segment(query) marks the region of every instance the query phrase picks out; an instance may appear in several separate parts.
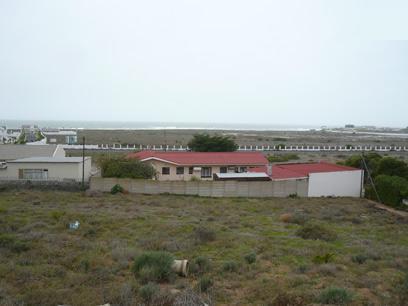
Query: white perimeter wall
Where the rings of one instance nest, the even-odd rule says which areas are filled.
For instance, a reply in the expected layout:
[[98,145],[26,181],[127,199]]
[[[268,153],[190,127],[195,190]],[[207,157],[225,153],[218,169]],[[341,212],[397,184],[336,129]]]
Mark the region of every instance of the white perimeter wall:
[[311,173],[309,177],[308,197],[333,196],[360,197],[361,184],[362,180],[363,170],[354,170],[352,171],[331,172],[325,173]]

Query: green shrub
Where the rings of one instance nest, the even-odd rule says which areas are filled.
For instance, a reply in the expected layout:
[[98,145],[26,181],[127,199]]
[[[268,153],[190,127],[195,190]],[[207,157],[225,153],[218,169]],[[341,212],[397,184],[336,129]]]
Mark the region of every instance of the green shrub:
[[56,210],[51,212],[50,213],[50,217],[56,221],[59,221],[65,214],[65,212],[64,211],[60,211]]
[[191,262],[189,266],[189,270],[191,273],[199,275],[210,271],[211,267],[211,263],[207,256],[200,256],[198,257],[197,257]]
[[212,279],[206,276],[204,276],[200,278],[197,285],[198,289],[200,292],[204,292],[209,291],[207,290],[213,286],[213,282]]
[[124,190],[122,186],[118,184],[115,184],[111,189],[111,194],[123,193]]
[[334,259],[335,255],[336,254],[331,253],[327,253],[323,255],[317,255],[313,258],[313,262],[317,264],[328,263],[330,262]]
[[245,261],[249,264],[255,263],[256,261],[256,254],[255,252],[251,252],[247,254],[244,257]]
[[396,289],[397,296],[399,304],[397,305],[408,305],[408,272],[406,272],[403,279],[397,284]]
[[29,245],[25,242],[18,240],[15,236],[8,234],[0,234],[0,248],[4,248],[8,249],[13,252],[18,253],[24,252],[29,250]]
[[212,229],[207,227],[201,226],[200,226],[195,229],[195,239],[202,243],[205,243],[213,241],[216,239],[216,232]]
[[307,265],[303,264],[301,265],[300,265],[296,268],[296,272],[302,274],[306,273],[309,269],[309,267]]
[[79,269],[84,272],[87,273],[89,271],[90,267],[90,263],[88,259],[82,259],[79,263]]
[[237,272],[239,267],[238,263],[235,261],[227,261],[223,263],[222,270],[225,272]]
[[140,297],[144,302],[148,303],[152,301],[153,300],[155,296],[157,296],[160,291],[160,289],[158,285],[154,283],[148,283],[148,284],[141,286],[138,291]]
[[368,256],[363,254],[357,254],[359,255],[355,255],[351,257],[352,262],[360,264],[366,263],[365,262],[368,258]]
[[374,182],[378,193],[383,203],[396,207],[402,205],[402,200],[408,197],[408,180],[404,178],[396,176],[380,175],[375,178]]
[[295,223],[293,224],[303,225],[305,224],[307,220],[307,216],[303,213],[294,213],[291,217],[289,221],[289,223]]
[[353,297],[352,293],[351,293],[347,290],[342,288],[330,287],[321,292],[317,299],[317,302],[323,304],[342,305],[346,305],[350,303],[352,301]]
[[150,164],[142,162],[136,159],[129,159],[122,156],[117,157],[103,157],[99,158],[98,162],[101,172],[102,177],[132,178],[139,179],[150,179],[154,177],[156,173],[155,169]]
[[336,239],[337,237],[336,233],[332,230],[321,225],[317,224],[306,224],[296,232],[296,235],[304,239],[322,240],[327,241],[332,241]]
[[142,282],[155,281],[169,281],[173,278],[174,274],[171,268],[174,260],[173,256],[170,253],[159,251],[155,252],[147,252],[142,254],[136,258],[133,266],[132,270],[136,277],[140,278]]

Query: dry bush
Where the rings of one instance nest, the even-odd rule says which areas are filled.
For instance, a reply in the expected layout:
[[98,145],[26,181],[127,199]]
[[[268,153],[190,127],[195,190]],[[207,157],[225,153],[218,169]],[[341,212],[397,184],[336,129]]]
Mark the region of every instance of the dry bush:
[[306,223],[307,219],[307,217],[304,213],[296,212],[294,213],[287,213],[283,214],[279,217],[280,221],[286,223],[290,223],[302,225]]
[[321,225],[317,224],[306,224],[296,232],[296,235],[304,239],[320,240],[329,241],[333,241],[333,240],[337,239],[337,234],[331,229]]
[[212,229],[208,227],[202,226],[200,226],[196,228],[194,232],[196,240],[200,242],[201,243],[205,243],[213,241],[216,239],[216,232]]
[[173,305],[176,306],[203,306],[205,302],[208,305],[212,305],[211,301],[207,299],[205,300],[197,293],[191,289],[187,289],[183,291],[176,297]]
[[307,305],[308,303],[306,298],[301,296],[297,296],[286,292],[282,292],[277,295],[269,305],[272,306],[300,306]]
[[280,221],[286,223],[290,223],[290,222],[292,218],[292,214],[288,213],[284,213],[286,214],[282,214],[279,218]]
[[327,276],[335,276],[338,271],[337,267],[335,264],[331,264],[327,263],[328,264],[323,264],[318,266],[316,269],[317,272],[322,275]]

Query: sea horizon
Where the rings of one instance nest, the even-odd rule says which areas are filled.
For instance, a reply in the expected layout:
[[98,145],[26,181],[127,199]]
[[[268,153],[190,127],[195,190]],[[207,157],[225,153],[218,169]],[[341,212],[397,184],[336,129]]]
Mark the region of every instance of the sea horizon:
[[[0,126],[5,126],[8,128],[19,128],[23,125],[36,125],[42,128],[71,129],[83,129],[136,130],[177,129],[186,129],[209,130],[232,130],[277,131],[298,131],[319,130],[324,126],[329,127],[325,125],[301,125],[279,124],[265,124],[233,123],[202,123],[180,122],[158,122],[124,121],[101,121],[71,120],[18,120],[0,119]],[[329,126],[332,128],[339,127],[337,126]]]

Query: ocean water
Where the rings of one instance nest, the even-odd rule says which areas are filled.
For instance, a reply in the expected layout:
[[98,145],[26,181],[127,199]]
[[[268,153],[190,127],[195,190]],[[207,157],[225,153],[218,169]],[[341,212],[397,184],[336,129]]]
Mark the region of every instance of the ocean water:
[[172,122],[143,122],[98,121],[77,121],[27,120],[4,120],[0,119],[0,126],[5,126],[8,128],[19,128],[23,125],[36,125],[42,128],[63,128],[86,129],[198,129],[247,130],[251,130],[300,131],[305,131],[313,129],[319,130],[322,126],[312,125],[290,125],[268,124],[257,124],[225,123],[202,123]]

